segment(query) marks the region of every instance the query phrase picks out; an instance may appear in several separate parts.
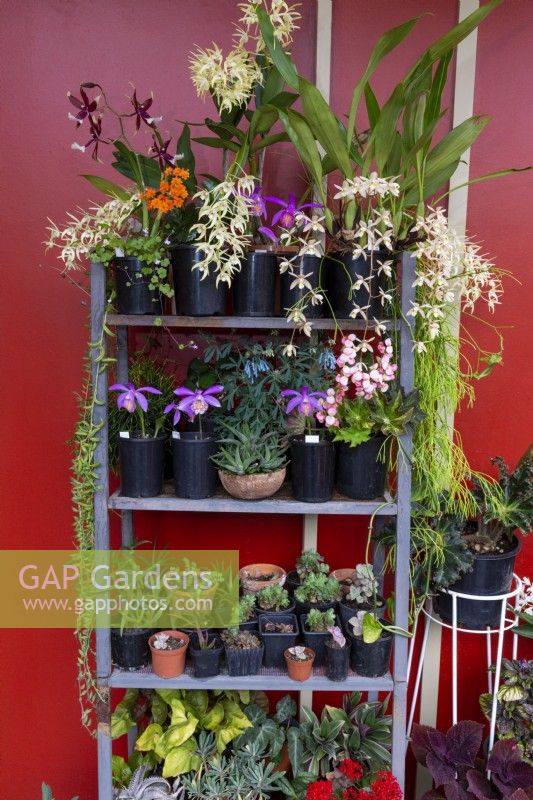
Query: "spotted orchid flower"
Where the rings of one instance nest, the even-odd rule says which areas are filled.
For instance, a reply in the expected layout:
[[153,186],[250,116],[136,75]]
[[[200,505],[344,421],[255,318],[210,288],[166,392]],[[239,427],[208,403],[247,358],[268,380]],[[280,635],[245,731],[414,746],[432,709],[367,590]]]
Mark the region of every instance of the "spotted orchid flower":
[[287,230],[292,229],[296,223],[296,216],[305,209],[310,208],[323,208],[322,204],[314,203],[308,203],[298,206],[295,195],[289,193],[287,201],[275,196],[265,196],[264,199],[281,206],[280,211],[276,212],[272,218],[272,226],[278,225]]
[[148,400],[143,393],[158,395],[163,394],[160,390],[150,386],[146,386],[137,388],[132,383],[122,384],[117,383],[110,386],[109,391],[119,391],[120,393],[117,399],[117,408],[123,409],[132,414],[137,410],[137,405],[145,413],[148,409]]
[[281,392],[281,397],[291,397],[286,406],[286,413],[289,414],[294,410],[306,417],[310,417],[322,410],[322,404],[320,399],[326,399],[326,393],[319,391],[313,392],[309,392],[309,387],[303,386],[298,390],[286,389]]
[[175,396],[184,398],[177,403],[173,402],[164,409],[164,414],[174,410],[173,425],[177,424],[181,416],[181,412],[185,412],[192,421],[198,415],[200,416],[206,413],[210,407],[221,407],[220,401],[212,395],[222,393],[224,386],[216,384],[204,390],[200,389],[192,390],[186,387],[180,387],[174,390]]

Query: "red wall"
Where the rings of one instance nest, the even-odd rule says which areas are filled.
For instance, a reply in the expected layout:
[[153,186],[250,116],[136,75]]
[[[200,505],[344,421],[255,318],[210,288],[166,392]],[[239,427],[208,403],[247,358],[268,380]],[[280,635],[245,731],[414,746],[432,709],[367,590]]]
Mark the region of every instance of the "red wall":
[[[2,11],[4,69],[0,78],[3,107],[0,132],[4,157],[1,217],[3,221],[2,342],[4,352],[1,426],[5,469],[2,514],[3,548],[63,548],[72,542],[67,441],[76,420],[75,392],[79,389],[86,342],[86,298],[56,273],[53,257],[42,252],[47,216],[61,223],[66,211],[97,197],[77,175],[93,171],[93,163],[69,146],[77,137],[67,118],[66,92],[86,79],[103,83],[114,103],[119,104],[134,83],[142,99],[153,89],[156,95],[154,107],[171,125],[171,119],[201,119],[211,108],[196,99],[187,74],[187,55],[192,45],[228,44],[236,3],[230,0],[132,1],[5,0]],[[59,800],[79,793],[82,800],[95,798],[95,748],[80,726],[75,677],[75,641],[68,631],[7,631],[2,638],[0,761],[4,782],[9,775],[21,796],[38,797],[43,778],[52,784]],[[474,188],[470,198],[469,227],[503,267],[510,269],[523,285],[507,281],[505,301],[494,322],[506,326],[505,364],[479,386],[476,410],[462,412],[458,423],[474,467],[485,467],[490,456],[499,452],[513,462],[532,439],[527,409],[532,377],[522,353],[527,335],[530,276],[526,243],[531,207],[531,177],[524,175]],[[494,121],[473,152],[472,173],[476,175],[501,166],[527,164],[530,119],[528,77],[533,57],[525,39],[532,8],[527,0],[510,0],[490,18],[480,33],[476,109],[492,115]],[[402,5],[381,0],[334,0],[333,103],[338,112],[346,111],[350,90],[379,32],[409,17],[428,11],[411,43],[390,57],[374,86],[381,97],[417,53],[455,20],[456,4],[447,0],[406,0]],[[299,521],[291,518],[243,517],[216,519],[208,515],[184,515],[177,518],[143,517],[139,528],[186,546],[192,529],[202,531],[205,546],[240,547],[242,562],[263,559],[267,541],[269,558],[290,566],[300,547]],[[362,551],[365,527],[359,520],[325,518],[320,525],[319,546],[335,568],[352,559],[353,523]],[[315,0],[303,0],[304,19],[293,52],[303,74],[313,76]],[[461,699],[469,714],[477,714],[477,696],[483,686],[481,641],[464,650],[471,680]],[[280,158],[270,158],[271,190],[284,190],[285,176]],[[442,723],[448,720],[448,688],[443,678]],[[216,156],[208,153],[203,164],[216,171]],[[521,555],[521,571],[527,572],[527,556]],[[294,176],[302,171],[291,161]]]

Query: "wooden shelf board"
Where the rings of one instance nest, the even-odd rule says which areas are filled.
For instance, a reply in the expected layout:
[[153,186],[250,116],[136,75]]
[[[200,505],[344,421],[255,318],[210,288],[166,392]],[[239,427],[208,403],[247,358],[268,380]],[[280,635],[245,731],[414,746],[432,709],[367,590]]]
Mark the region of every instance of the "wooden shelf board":
[[[246,329],[250,330],[259,329],[292,331],[294,327],[285,317],[246,317],[224,316],[197,317],[169,315],[131,315],[109,314],[106,320],[107,324],[113,326],[140,327],[149,327],[153,326],[183,328],[206,329]],[[312,319],[313,328],[317,330],[333,330],[337,325],[341,330],[350,331],[362,331],[373,326],[363,320],[343,319],[335,320],[329,319]],[[392,320],[386,323],[388,331],[394,329],[397,325],[397,321]]]

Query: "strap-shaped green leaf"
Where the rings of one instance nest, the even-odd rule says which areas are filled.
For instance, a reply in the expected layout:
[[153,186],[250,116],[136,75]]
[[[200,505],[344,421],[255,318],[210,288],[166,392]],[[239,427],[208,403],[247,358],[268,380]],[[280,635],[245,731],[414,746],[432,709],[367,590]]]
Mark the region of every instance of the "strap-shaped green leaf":
[[276,39],[272,23],[268,14],[263,8],[257,7],[257,16],[260,29],[267,48],[275,66],[288,85],[295,89],[298,89],[298,77],[296,69],[291,59],[284,51],[278,40]]
[[83,174],[82,177],[86,179],[90,184],[105,194],[114,198],[126,201],[130,196],[128,192],[107,179],[95,175]]
[[349,156],[349,150],[342,137],[338,121],[320,92],[315,86],[300,76],[299,81],[300,96],[303,104],[305,118],[315,137],[320,143],[326,152],[336,164],[345,177],[353,177],[353,171]]

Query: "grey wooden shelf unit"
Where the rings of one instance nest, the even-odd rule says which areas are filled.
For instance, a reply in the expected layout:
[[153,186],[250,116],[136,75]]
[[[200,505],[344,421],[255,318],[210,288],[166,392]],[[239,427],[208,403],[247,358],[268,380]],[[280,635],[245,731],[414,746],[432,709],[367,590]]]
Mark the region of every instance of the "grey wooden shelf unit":
[[[377,516],[380,520],[395,516],[397,537],[395,575],[395,623],[405,629],[408,625],[411,479],[410,459],[412,446],[410,434],[403,435],[402,448],[406,457],[399,460],[396,500],[387,496],[370,501],[355,501],[337,494],[326,504],[308,504],[293,500],[285,486],[274,497],[260,501],[238,501],[219,490],[212,499],[197,501],[177,498],[166,488],[161,497],[140,499],[121,496],[120,490],[109,496],[108,464],[107,371],[97,365],[98,348],[92,347],[92,369],[97,401],[94,407],[93,421],[100,426],[95,457],[98,488],[94,495],[95,525],[95,547],[102,550],[109,550],[109,510],[118,510],[121,516],[122,546],[130,546],[134,541],[133,511],[137,510],[233,513],[299,514],[316,525],[316,515],[324,514]],[[284,671],[263,669],[257,676],[233,678],[224,673],[205,681],[198,681],[187,672],[178,679],[161,680],[148,669],[136,672],[126,672],[113,669],[111,658],[110,630],[98,629],[96,633],[96,672],[100,699],[97,706],[98,800],[112,800],[111,688],[239,688],[288,691],[300,688],[303,695],[314,690],[367,692],[374,699],[379,691],[391,691],[393,699],[392,769],[402,788],[404,784],[406,741],[407,670],[408,658],[407,638],[395,636],[392,674],[377,678],[365,678],[351,672],[343,683],[333,683],[318,669],[304,685],[292,681]],[[104,324],[116,326],[117,346],[117,381],[124,383],[128,381],[128,328],[156,326],[156,317],[106,314],[106,279],[104,265],[93,264],[91,274],[91,342],[96,343],[102,339]],[[414,364],[410,331],[405,315],[413,300],[414,260],[409,254],[403,254],[400,261],[401,289],[401,319],[388,327],[399,329],[401,351],[400,384],[407,393],[413,388]],[[163,327],[223,330],[290,330],[284,318],[201,317],[168,316],[160,318]],[[343,332],[361,330],[361,324],[353,319],[340,322]],[[315,329],[330,330],[336,328],[333,320],[315,320]],[[378,551],[374,553],[374,563],[379,566],[384,555]]]

